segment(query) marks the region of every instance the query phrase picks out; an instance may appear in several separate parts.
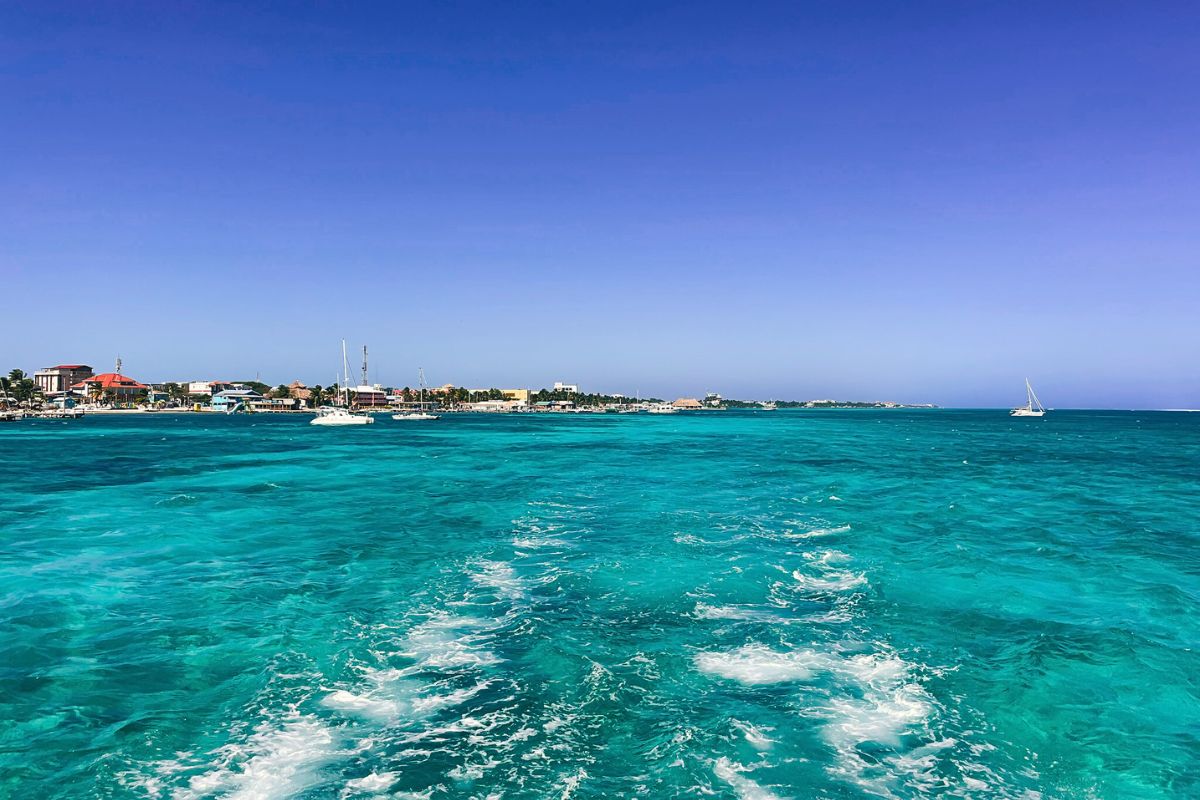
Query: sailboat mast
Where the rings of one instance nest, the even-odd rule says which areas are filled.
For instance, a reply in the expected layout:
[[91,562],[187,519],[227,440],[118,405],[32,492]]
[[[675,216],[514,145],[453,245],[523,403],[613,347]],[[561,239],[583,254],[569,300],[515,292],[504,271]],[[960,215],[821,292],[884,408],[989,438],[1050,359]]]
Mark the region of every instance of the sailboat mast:
[[1027,389],[1030,400],[1030,408],[1032,409],[1035,404],[1037,409],[1044,411],[1044,408],[1028,380],[1027,378]]
[[348,375],[348,361],[345,338],[342,342],[343,368],[343,384],[342,388],[345,393],[345,404],[348,408],[350,404],[349,400]]

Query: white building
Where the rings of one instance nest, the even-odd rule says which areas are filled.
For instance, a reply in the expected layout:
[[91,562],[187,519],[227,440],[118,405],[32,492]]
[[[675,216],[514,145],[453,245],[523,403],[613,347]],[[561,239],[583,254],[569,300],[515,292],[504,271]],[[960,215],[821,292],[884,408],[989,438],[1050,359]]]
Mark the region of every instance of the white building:
[[66,391],[74,384],[91,377],[94,373],[90,366],[79,364],[65,364],[45,368],[34,373],[33,379],[41,391],[47,395]]
[[576,384],[567,384],[557,381],[554,384],[553,391],[558,392],[562,392],[575,394],[579,393],[579,386]]

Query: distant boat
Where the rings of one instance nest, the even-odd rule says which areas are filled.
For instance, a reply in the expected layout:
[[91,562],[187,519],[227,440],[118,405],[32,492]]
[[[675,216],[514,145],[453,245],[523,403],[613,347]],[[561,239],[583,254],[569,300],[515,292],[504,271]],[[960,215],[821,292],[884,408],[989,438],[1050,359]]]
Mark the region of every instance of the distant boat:
[[419,387],[420,393],[419,410],[413,411],[404,411],[392,415],[392,420],[402,421],[437,420],[440,416],[430,413],[426,410],[425,395],[426,386],[423,368],[419,368]]
[[373,424],[374,418],[369,415],[361,413],[352,413],[349,409],[350,400],[348,372],[348,362],[346,352],[345,339],[342,343],[343,359],[343,381],[345,406],[327,406],[317,409],[317,416],[309,422],[313,425],[324,426],[344,426]]
[[768,401],[760,403],[761,410],[768,411],[773,411],[777,409],[777,404],[773,401]]
[[647,412],[651,414],[675,414],[679,412],[679,409],[673,405],[668,403],[657,403],[647,408]]
[[1027,399],[1027,404],[1021,407],[1015,408],[1009,414],[1015,417],[1042,417],[1046,412],[1045,408],[1041,404],[1028,379],[1026,379]]

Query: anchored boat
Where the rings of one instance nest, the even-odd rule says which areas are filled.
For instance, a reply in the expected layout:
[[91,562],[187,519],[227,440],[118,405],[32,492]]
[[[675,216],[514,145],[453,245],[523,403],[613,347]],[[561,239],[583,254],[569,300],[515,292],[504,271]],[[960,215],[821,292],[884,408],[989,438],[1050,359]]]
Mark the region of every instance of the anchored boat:
[[343,360],[343,376],[344,406],[327,406],[317,409],[317,416],[309,422],[313,425],[324,426],[344,426],[372,424],[375,419],[368,414],[351,412],[348,407],[350,403],[348,369],[345,340],[343,338],[342,342]]
[[1042,417],[1046,412],[1027,378],[1025,382],[1027,391],[1027,405],[1012,409],[1010,415],[1014,417]]

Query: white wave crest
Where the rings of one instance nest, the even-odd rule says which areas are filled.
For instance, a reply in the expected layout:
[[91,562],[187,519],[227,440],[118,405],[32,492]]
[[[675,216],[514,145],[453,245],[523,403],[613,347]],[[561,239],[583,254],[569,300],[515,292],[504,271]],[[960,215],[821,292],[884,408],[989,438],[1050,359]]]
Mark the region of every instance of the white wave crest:
[[412,628],[406,636],[404,649],[398,654],[416,660],[419,666],[428,669],[444,669],[468,667],[480,667],[499,663],[501,659],[479,644],[479,632],[487,626],[483,621],[468,617],[460,617],[445,613],[440,613]]
[[398,719],[407,709],[407,705],[397,700],[377,697],[366,694],[356,694],[347,690],[336,690],[322,699],[321,703],[328,708],[348,714],[360,716],[380,722],[388,722]]
[[564,780],[563,785],[563,791],[560,800],[568,800],[574,793],[582,781],[588,777],[587,772],[581,768],[575,773]]
[[925,721],[933,709],[928,693],[917,684],[904,684],[883,690],[868,692],[863,698],[835,698],[830,702],[829,711],[830,720],[825,730],[826,737],[839,751],[867,742],[873,742],[894,746],[899,746],[901,735],[916,725]]
[[755,621],[782,624],[788,624],[789,620],[764,610],[737,605],[713,606],[701,602],[696,604],[692,615],[697,619],[716,620],[745,621]]
[[824,550],[824,551],[804,553],[804,558],[821,565],[828,565],[846,562],[852,560],[850,555],[841,551],[835,550]]
[[313,717],[296,715],[277,728],[265,723],[243,744],[230,744],[218,750],[218,763],[210,770],[191,779],[187,787],[174,792],[176,800],[218,796],[230,800],[280,800],[298,795],[319,782],[319,769],[339,756],[333,731]]
[[762,645],[750,644],[729,652],[703,652],[696,655],[694,661],[700,671],[750,685],[756,685],[795,681],[808,681],[815,671],[828,668],[829,657],[811,650],[801,650],[784,652],[776,651]]
[[360,778],[348,781],[343,788],[342,796],[344,797],[356,794],[367,794],[381,792],[393,785],[399,776],[397,772],[384,772],[382,773],[372,773]]
[[780,796],[763,787],[743,774],[748,768],[725,757],[719,757],[714,764],[713,771],[716,777],[728,784],[740,800],[783,800]]
[[797,570],[792,573],[792,577],[800,588],[815,592],[833,592],[844,591],[858,587],[868,582],[864,574],[845,571],[830,571],[820,577],[808,575]]
[[852,529],[850,525],[841,525],[843,526],[819,528],[801,532],[789,532],[784,534],[789,538],[802,539],[818,538],[848,532]]
[[754,725],[737,719],[730,720],[734,727],[743,733],[744,738],[751,746],[760,751],[769,751],[776,742],[767,735],[766,731],[773,730],[769,728],[765,730]]
[[509,600],[518,600],[526,595],[526,586],[511,564],[505,562],[485,561],[480,564],[481,571],[471,574],[472,580],[482,586],[495,592],[496,595]]

